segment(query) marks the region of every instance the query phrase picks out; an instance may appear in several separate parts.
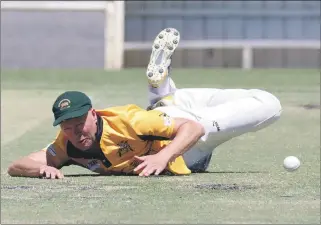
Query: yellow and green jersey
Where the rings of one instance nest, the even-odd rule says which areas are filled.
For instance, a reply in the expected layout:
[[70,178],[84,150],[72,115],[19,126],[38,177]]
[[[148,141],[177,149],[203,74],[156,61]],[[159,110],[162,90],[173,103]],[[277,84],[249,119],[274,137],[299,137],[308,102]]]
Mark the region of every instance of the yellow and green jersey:
[[[85,151],[78,149],[64,136],[62,131],[59,132],[55,140],[43,149],[47,154],[53,160],[55,165],[77,164],[98,173],[105,174],[121,172],[119,173],[135,174],[134,169],[139,163],[133,157],[154,154],[162,150],[165,146],[169,144],[174,132],[174,119],[159,111],[155,110],[147,111],[135,105],[131,104],[129,105],[112,107],[96,111],[98,117],[96,139],[99,143],[99,150],[92,152],[91,150]],[[168,172],[179,175],[190,174],[191,172],[187,167],[182,156],[178,156],[174,162],[169,163],[165,173]]]

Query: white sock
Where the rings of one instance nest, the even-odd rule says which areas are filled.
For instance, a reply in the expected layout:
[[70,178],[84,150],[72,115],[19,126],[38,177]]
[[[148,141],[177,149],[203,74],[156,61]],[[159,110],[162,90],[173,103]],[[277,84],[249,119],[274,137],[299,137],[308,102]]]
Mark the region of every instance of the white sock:
[[167,76],[159,87],[156,88],[151,86],[150,84],[148,85],[149,93],[148,95],[150,104],[154,104],[155,103],[163,97],[173,93],[176,91],[176,87],[174,81],[168,76]]

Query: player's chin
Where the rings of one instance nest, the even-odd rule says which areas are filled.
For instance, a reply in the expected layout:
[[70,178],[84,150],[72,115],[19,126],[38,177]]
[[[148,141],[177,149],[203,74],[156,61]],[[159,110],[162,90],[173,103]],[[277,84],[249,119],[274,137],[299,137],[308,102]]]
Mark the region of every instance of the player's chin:
[[90,139],[86,139],[81,142],[78,142],[76,147],[79,149],[83,150],[84,151],[88,150],[92,147],[93,143],[94,142]]

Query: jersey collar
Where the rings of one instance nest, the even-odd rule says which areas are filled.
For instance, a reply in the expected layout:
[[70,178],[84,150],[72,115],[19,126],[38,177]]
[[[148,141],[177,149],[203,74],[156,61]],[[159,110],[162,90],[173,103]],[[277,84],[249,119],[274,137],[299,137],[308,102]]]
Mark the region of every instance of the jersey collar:
[[97,115],[97,131],[95,135],[96,139],[97,142],[100,143],[101,138],[103,130],[103,121],[101,117],[102,116]]

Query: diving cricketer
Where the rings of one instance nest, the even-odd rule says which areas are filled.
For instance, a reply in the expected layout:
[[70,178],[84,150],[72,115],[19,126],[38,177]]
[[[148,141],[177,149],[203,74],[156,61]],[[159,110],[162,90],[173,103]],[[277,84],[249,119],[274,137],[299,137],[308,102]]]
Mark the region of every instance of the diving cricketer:
[[145,176],[158,175],[187,175],[194,172],[203,172],[207,170],[211,159],[213,150],[223,143],[245,133],[258,131],[270,125],[279,119],[282,111],[280,101],[273,95],[263,90],[253,89],[230,89],[198,88],[178,89],[170,76],[171,62],[172,56],[180,40],[180,34],[175,28],[166,28],[157,35],[153,44],[152,51],[147,69],[149,107],[145,110],[133,104],[111,107],[99,110],[94,108],[90,99],[86,94],[78,91],[67,91],[58,96],[54,102],[52,109],[54,117],[53,126],[60,126],[59,132],[54,140],[41,150],[30,154],[13,162],[8,169],[8,174],[12,176],[35,177],[58,179],[65,177],[60,169],[65,166],[77,165],[103,175],[122,174]]

